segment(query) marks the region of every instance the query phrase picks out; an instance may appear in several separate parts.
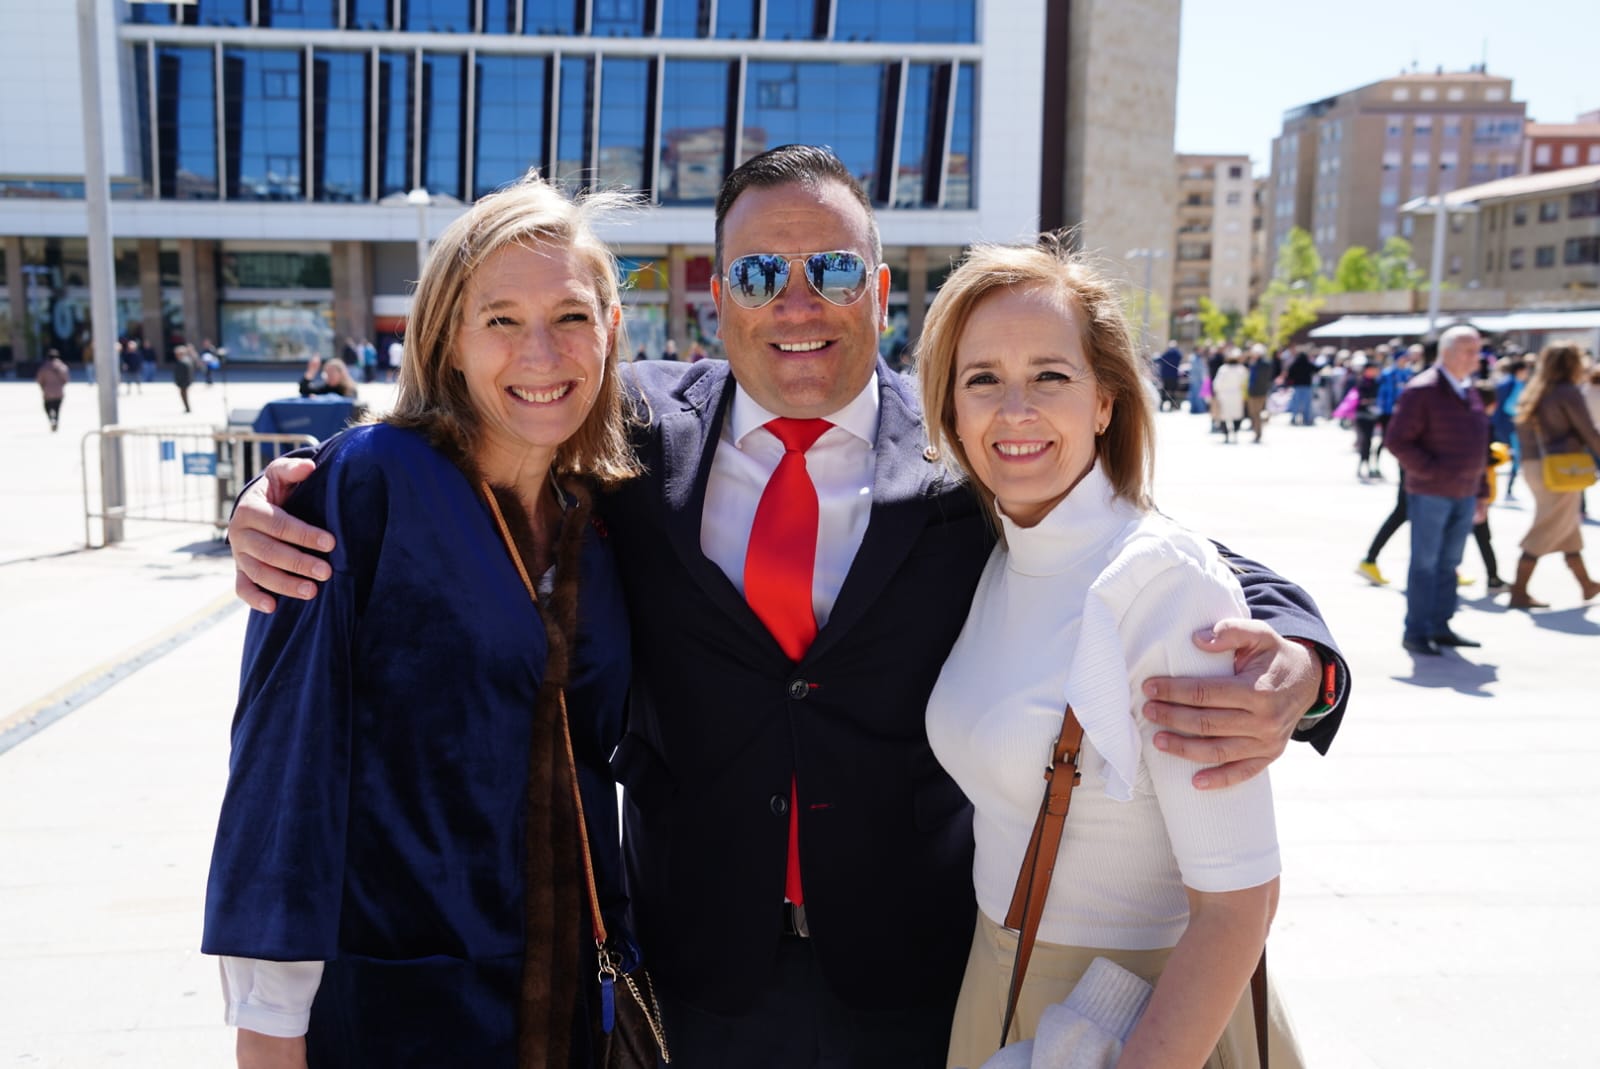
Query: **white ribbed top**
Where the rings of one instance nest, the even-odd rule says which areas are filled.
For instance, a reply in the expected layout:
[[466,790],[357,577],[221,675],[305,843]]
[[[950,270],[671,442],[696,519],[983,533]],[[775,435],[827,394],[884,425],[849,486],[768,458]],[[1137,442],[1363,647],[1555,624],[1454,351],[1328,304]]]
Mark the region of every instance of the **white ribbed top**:
[[1086,730],[1083,779],[1074,795],[1039,939],[1063,945],[1139,950],[1174,946],[1187,923],[1186,887],[1215,893],[1257,886],[1279,874],[1279,860],[1268,777],[1264,774],[1233,788],[1199,793],[1189,783],[1198,766],[1153,749],[1154,728],[1138,716],[1139,688],[1151,675],[1224,676],[1231,673],[1231,655],[1199,652],[1190,635],[1224,617],[1249,615],[1238,584],[1209,542],[1115,498],[1097,467],[1039,525],[1022,530],[1001,515],[1007,543],[996,548],[980,581],[969,616],[930,700],[926,728],[935,753],[975,805],[975,885],[979,907],[992,921],[1003,922],[1044,789],[1042,771],[1059,734],[1065,703],[1070,700]]

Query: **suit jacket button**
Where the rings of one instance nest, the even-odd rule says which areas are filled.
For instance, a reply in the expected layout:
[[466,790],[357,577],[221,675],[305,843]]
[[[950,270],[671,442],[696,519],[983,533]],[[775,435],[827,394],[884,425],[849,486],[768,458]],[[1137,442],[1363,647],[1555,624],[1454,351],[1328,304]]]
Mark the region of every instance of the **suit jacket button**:
[[808,682],[803,679],[796,679],[791,681],[788,687],[788,694],[791,699],[796,700],[803,700],[809,696],[810,688]]
[[774,794],[770,799],[769,804],[772,812],[778,816],[783,816],[787,814],[789,807],[789,801],[787,797],[779,794]]

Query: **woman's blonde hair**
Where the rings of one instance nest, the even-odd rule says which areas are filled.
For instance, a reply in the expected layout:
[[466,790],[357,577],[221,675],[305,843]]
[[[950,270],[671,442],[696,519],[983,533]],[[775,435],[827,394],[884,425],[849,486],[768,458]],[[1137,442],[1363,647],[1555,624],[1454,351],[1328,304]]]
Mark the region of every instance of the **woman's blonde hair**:
[[422,432],[438,444],[473,458],[481,425],[462,374],[455,368],[453,351],[469,280],[488,258],[508,246],[552,245],[575,252],[590,278],[603,321],[617,320],[604,360],[603,378],[593,406],[576,433],[558,448],[552,467],[555,474],[587,476],[606,486],[635,475],[639,469],[628,442],[622,390],[618,377],[619,354],[626,351],[617,266],[613,254],[592,230],[595,217],[634,204],[632,196],[617,192],[594,193],[572,200],[531,170],[523,179],[481,199],[448,226],[433,247],[416,288],[403,345],[404,352],[396,404],[386,422]]
[[1577,383],[1583,371],[1584,361],[1582,352],[1576,344],[1564,342],[1546,345],[1538,356],[1520,399],[1514,422],[1519,424],[1531,421],[1541,403],[1552,388],[1565,383]]
[[[336,392],[344,396],[356,396],[357,390],[348,366],[342,359],[336,357],[328,359],[322,366],[322,372],[324,380]],[[330,381],[329,372],[338,371],[340,382],[336,385]]]
[[1096,460],[1118,496],[1145,510],[1151,508],[1150,487],[1153,476],[1154,421],[1143,366],[1124,315],[1116,284],[1068,246],[1066,234],[1044,234],[1036,245],[975,245],[941,288],[927,316],[917,350],[918,373],[930,444],[975,487],[987,507],[993,507],[993,493],[976,478],[963,444],[956,438],[954,399],[957,342],[975,308],[989,295],[1002,290],[1045,290],[1070,310],[1079,326],[1081,344],[1099,393],[1111,401],[1111,414],[1103,434],[1095,439]]

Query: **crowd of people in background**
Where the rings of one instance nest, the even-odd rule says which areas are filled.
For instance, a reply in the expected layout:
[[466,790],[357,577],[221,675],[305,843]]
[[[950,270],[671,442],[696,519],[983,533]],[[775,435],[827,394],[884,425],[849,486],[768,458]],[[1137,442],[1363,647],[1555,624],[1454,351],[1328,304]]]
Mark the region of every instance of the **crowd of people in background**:
[[[1382,461],[1400,396],[1415,376],[1436,363],[1438,347],[1394,339],[1363,350],[1300,344],[1272,353],[1265,347],[1196,346],[1188,355],[1172,340],[1152,362],[1152,381],[1159,393],[1159,410],[1210,414],[1213,432],[1228,444],[1242,440],[1241,429],[1247,422],[1257,444],[1272,415],[1288,416],[1290,426],[1311,426],[1328,419],[1352,431],[1358,481],[1387,481]],[[1480,464],[1488,500],[1518,501],[1518,482],[1535,507],[1535,524],[1522,544],[1515,579],[1502,578],[1491,539],[1487,510],[1476,516],[1470,530],[1483,562],[1487,590],[1492,594],[1510,593],[1512,608],[1545,608],[1527,592],[1526,582],[1538,557],[1558,551],[1579,581],[1585,600],[1600,595],[1600,583],[1590,579],[1581,555],[1582,493],[1547,491],[1540,472],[1523,465],[1530,455],[1536,470],[1545,451],[1533,437],[1543,435],[1550,450],[1600,453],[1600,371],[1593,354],[1566,343],[1551,344],[1539,353],[1525,353],[1514,345],[1496,346],[1480,339],[1476,362],[1462,388],[1472,390],[1488,422],[1488,448]],[[1395,462],[1396,501],[1356,568],[1358,573],[1376,586],[1390,583],[1377,564],[1380,551],[1408,519],[1406,472]],[[1542,383],[1530,394],[1530,382]]]

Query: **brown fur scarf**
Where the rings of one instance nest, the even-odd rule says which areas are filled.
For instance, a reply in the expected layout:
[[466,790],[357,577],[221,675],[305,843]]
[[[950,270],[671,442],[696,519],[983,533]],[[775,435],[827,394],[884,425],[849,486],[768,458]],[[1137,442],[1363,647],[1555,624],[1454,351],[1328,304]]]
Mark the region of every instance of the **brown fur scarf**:
[[[536,696],[528,768],[524,846],[524,956],[518,1010],[518,1069],[565,1069],[570,1064],[578,993],[587,976],[581,965],[582,929],[587,928],[588,908],[572,767],[568,760],[563,705],[576,632],[582,542],[592,514],[592,492],[580,478],[566,478],[561,487],[574,503],[565,512],[555,548],[555,580],[552,595],[537,604],[547,635],[548,653],[544,677]],[[532,522],[520,496],[510,487],[491,487],[525,566],[531,567],[538,556]],[[445,434],[435,434],[432,442],[478,487],[485,482],[479,469]]]
[[[564,515],[555,550],[555,581],[551,596],[538,605],[547,633],[548,653],[544,678],[537,695],[529,760],[525,839],[525,953],[520,996],[518,1069],[564,1069],[569,1063],[577,996],[584,975],[580,965],[580,927],[587,912],[573,769],[567,757],[567,732],[563,703],[576,636],[581,547],[592,510],[592,494],[579,480],[568,479],[562,488],[576,502]],[[525,562],[535,559],[533,529],[519,497],[506,487],[492,488]]]

